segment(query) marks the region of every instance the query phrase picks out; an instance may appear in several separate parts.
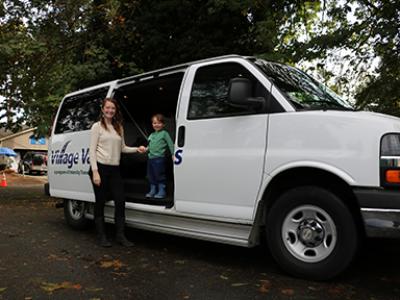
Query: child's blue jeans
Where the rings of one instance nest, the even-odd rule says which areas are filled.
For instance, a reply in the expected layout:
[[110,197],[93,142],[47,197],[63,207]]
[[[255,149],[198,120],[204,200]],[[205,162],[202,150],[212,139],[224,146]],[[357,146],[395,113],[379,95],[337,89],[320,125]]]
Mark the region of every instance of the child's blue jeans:
[[147,173],[148,179],[150,184],[165,184],[166,182],[165,162],[165,158],[163,157],[155,157],[157,158],[152,158],[148,160],[147,169]]

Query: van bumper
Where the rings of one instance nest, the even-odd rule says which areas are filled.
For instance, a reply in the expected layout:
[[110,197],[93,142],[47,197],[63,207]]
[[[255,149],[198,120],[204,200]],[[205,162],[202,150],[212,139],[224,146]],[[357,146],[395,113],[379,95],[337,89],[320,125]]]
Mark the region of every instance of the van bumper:
[[47,166],[43,165],[32,165],[31,167],[31,171],[40,172],[47,172]]
[[368,237],[400,238],[400,191],[387,190],[381,189],[355,189],[354,192],[357,198],[360,208],[362,217],[364,222],[365,232]]

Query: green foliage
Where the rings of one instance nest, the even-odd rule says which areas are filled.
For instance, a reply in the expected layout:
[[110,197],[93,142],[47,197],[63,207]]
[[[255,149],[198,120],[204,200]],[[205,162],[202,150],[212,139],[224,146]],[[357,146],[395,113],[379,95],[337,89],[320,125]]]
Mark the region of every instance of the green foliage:
[[[0,111],[5,111],[8,117],[7,127],[17,130],[23,123],[39,127],[41,132],[45,132],[60,101],[66,93],[95,84],[135,74],[139,72],[203,58],[233,53],[257,56],[294,65],[301,62],[316,60],[324,62],[330,51],[347,49],[346,60],[355,73],[346,73],[343,58],[330,58],[331,63],[342,66],[344,75],[339,77],[324,71],[325,79],[334,78],[334,90],[351,94],[355,76],[359,76],[360,84],[356,91],[357,106],[399,115],[399,31],[398,26],[400,11],[398,1],[392,0],[313,1],[267,0],[98,0],[4,0],[0,6],[0,93],[6,100],[0,103]],[[375,74],[369,74],[368,63],[376,56],[380,57],[380,64]],[[315,69],[320,71],[324,64],[320,62]],[[349,13],[355,17],[348,19]]]
[[[2,72],[0,79],[0,92],[5,98],[0,109],[6,109],[8,118],[7,127],[17,130],[23,122],[29,125],[38,126],[43,133],[51,122],[51,118],[62,97],[68,92],[102,82],[132,75],[143,70],[149,70],[198,59],[232,53],[249,55],[256,54],[284,61],[277,48],[280,39],[287,35],[295,37],[295,22],[307,22],[312,14],[314,2],[305,2],[305,6],[294,5],[292,1],[228,0],[166,0],[162,1],[154,0],[53,0],[49,1],[39,0],[26,1],[22,0],[6,0],[0,7],[1,24],[0,39],[0,64]],[[286,26],[291,28],[287,33],[279,31]]]
[[50,1],[14,1],[5,1],[3,8],[6,12],[5,17],[1,20],[0,45],[0,65],[2,72],[0,79],[0,94],[6,98],[1,104],[0,109],[5,109],[7,118],[6,128],[17,130],[21,127],[22,123],[33,126],[39,126],[40,133],[46,133],[59,102],[66,93],[84,87],[113,79],[119,76],[137,72],[136,66],[130,62],[117,64],[114,55],[118,57],[118,53],[114,54],[108,45],[114,42],[108,38],[115,28],[109,25],[113,16],[104,13],[110,11],[106,4],[88,0]]
[[[325,20],[319,28],[314,28],[314,32],[307,41],[297,41],[287,50],[297,51],[304,60],[321,59],[325,61],[327,53],[337,53],[341,51],[346,51],[346,55],[340,56],[336,59],[330,57],[331,61],[342,69],[341,76],[335,75],[336,89],[344,92],[352,90],[356,107],[361,109],[365,108],[376,111],[400,116],[399,102],[400,98],[399,87],[400,70],[399,66],[400,56],[400,32],[399,28],[400,14],[400,3],[396,0],[354,0],[345,2],[326,0]],[[371,64],[377,60],[381,62],[375,67]]]

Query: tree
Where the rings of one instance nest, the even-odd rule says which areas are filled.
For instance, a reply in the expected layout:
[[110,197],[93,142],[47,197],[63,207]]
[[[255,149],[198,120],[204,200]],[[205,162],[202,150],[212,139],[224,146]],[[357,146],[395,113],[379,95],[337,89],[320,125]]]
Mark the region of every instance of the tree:
[[[400,30],[398,25],[400,21],[400,3],[395,0],[355,0],[343,2],[326,0],[320,11],[320,15],[325,14],[325,19],[320,25],[313,29],[306,41],[295,41],[287,47],[287,50],[297,53],[305,60],[319,59],[323,64],[326,60],[326,54],[331,54],[331,62],[340,67],[338,73],[329,75],[335,77],[336,89],[341,90],[351,90],[354,95],[355,106],[360,109],[368,109],[400,116],[400,95],[399,91],[400,83]],[[321,65],[324,69],[327,65]],[[338,54],[335,58],[334,53]]]
[[317,13],[321,3],[317,1],[261,0],[166,0],[162,1],[150,0],[30,0],[5,0],[0,11],[0,65],[3,72],[0,76],[0,92],[6,99],[1,108],[20,113],[17,121],[8,120],[8,128],[17,129],[21,121],[32,126],[39,126],[39,131],[44,133],[51,122],[51,117],[63,96],[68,92],[102,82],[136,74],[141,71],[154,69],[208,57],[233,53],[257,56],[294,64],[301,55],[299,51],[293,52],[291,48],[299,37],[299,27],[309,31],[318,20]]
[[[400,3],[394,0],[384,1],[361,1],[360,6],[356,11],[357,17],[362,20],[360,25],[363,29],[359,34],[359,48],[368,43],[374,51],[374,54],[380,58],[380,62],[376,71],[377,75],[368,77],[364,84],[360,88],[356,96],[358,106],[362,108],[365,107],[381,112],[392,114],[400,116],[400,29],[399,25],[400,19]],[[361,38],[364,34],[364,39]]]
[[3,72],[0,78],[0,94],[6,98],[1,107],[7,113],[14,112],[14,118],[7,118],[6,128],[18,130],[22,123],[31,126],[39,126],[39,133],[45,133],[50,124],[60,100],[68,92],[94,84],[113,79],[117,76],[130,74],[137,71],[134,64],[129,63],[125,65],[117,64],[114,54],[110,51],[109,46],[113,41],[115,28],[110,17],[103,12],[109,11],[104,1],[77,0],[57,1],[45,1],[41,0],[31,1],[8,0],[4,3],[1,23],[0,42],[0,65]]

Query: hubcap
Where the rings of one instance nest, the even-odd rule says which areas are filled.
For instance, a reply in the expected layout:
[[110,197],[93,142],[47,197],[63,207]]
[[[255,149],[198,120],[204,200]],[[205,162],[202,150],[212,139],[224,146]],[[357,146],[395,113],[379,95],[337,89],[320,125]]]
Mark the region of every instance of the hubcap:
[[307,219],[303,221],[302,221],[298,228],[297,233],[297,234],[299,238],[302,243],[309,247],[316,247],[320,245],[322,243],[325,233],[323,226],[317,221],[312,219]]
[[296,208],[289,212],[284,220],[281,231],[283,242],[287,250],[298,259],[305,262],[319,262],[329,256],[335,247],[337,240],[336,226],[329,214],[324,210],[316,206],[310,205],[303,205]]

